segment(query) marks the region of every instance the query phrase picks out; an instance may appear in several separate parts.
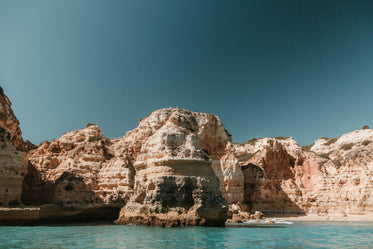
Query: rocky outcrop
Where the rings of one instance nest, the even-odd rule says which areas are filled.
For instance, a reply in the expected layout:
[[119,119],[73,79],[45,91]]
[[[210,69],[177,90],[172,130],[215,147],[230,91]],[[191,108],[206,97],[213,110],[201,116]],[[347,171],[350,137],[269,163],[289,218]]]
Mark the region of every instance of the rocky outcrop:
[[43,142],[38,148],[22,139],[18,121],[11,108],[11,104],[0,88],[0,128],[0,203],[5,206],[15,204],[37,205],[39,219],[96,217],[100,216],[113,219],[119,215],[118,224],[132,223],[137,224],[165,226],[192,225],[205,225],[222,226],[227,216],[227,209],[230,205],[229,216],[236,220],[246,219],[250,212],[260,211],[268,213],[284,212],[301,213],[373,214],[373,130],[368,128],[347,133],[338,138],[321,138],[310,146],[302,148],[291,138],[283,137],[254,139],[242,144],[233,143],[230,135],[225,129],[220,119],[216,115],[189,111],[178,108],[159,109],[142,120],[137,128],[126,133],[123,138],[111,140],[103,136],[100,128],[92,123],[83,129],[66,133],[51,142]]
[[4,93],[2,88],[0,86],[0,127],[1,127],[7,131],[8,131],[10,136],[10,140],[14,146],[18,151],[23,151],[27,152],[28,151],[36,148],[35,144],[34,146],[30,141],[24,141],[22,138],[22,133],[19,127],[19,122],[14,113],[11,107],[11,103],[7,96]]
[[216,127],[219,123],[210,123],[211,119],[217,122],[216,116],[177,109],[164,109],[154,112],[142,122],[138,128],[130,132],[123,138],[123,142],[136,141],[132,146],[132,150],[136,157],[134,166],[136,170],[134,192],[130,202],[124,206],[117,221],[118,225],[131,223],[136,224],[166,226],[193,225],[223,226],[226,219],[228,206],[219,189],[219,182],[211,166],[211,160],[207,150],[214,151],[219,149],[215,143],[209,143],[208,136],[216,137]]
[[141,120],[139,126],[135,129],[128,132],[122,139],[113,141],[115,154],[117,156],[123,154],[131,154],[134,161],[140,152],[144,142],[166,123],[170,119],[174,119],[183,126],[187,127],[198,136],[201,142],[202,146],[208,153],[214,173],[219,177],[220,189],[225,199],[229,202],[238,202],[243,201],[243,175],[232,153],[231,135],[226,131],[221,121],[216,115],[189,111],[179,108],[169,108],[167,109],[161,109],[153,112],[147,117]]
[[373,139],[373,129],[369,129],[356,130],[345,134],[338,138],[332,139],[323,138],[316,141],[310,150],[324,159],[316,164],[313,160],[314,165],[320,172],[312,198],[311,197],[308,212],[323,212],[353,214],[364,214],[373,212],[373,153],[372,155],[373,147],[372,143]]
[[0,206],[13,206],[21,203],[22,182],[24,175],[24,169],[22,166],[22,162],[23,158],[21,153],[16,150],[10,141],[10,134],[6,131],[0,127]]
[[36,150],[29,152],[29,173],[24,183],[23,199],[25,203],[40,205],[54,203],[66,208],[79,208],[83,210],[100,207],[123,207],[117,224],[131,223],[163,226],[188,225],[221,225],[226,211],[224,198],[231,207],[235,205],[240,207],[239,212],[246,211],[313,213],[346,213],[355,214],[372,212],[371,188],[372,184],[372,160],[371,156],[373,132],[370,128],[346,134],[337,139],[319,139],[312,147],[302,148],[291,138],[284,137],[255,139],[243,144],[233,144],[230,135],[224,128],[219,118],[214,115],[188,111],[177,108],[169,108],[155,111],[141,121],[137,128],[129,132],[121,139],[110,140],[102,136],[100,128],[92,125],[82,130],[67,133],[51,143],[45,142]]
[[[237,210],[237,212],[235,212],[232,214],[232,218],[228,219],[227,222],[228,223],[242,223],[247,222],[249,221],[253,223],[258,222],[262,220],[267,220],[267,219],[262,212],[258,211],[257,211],[254,213],[242,212],[239,207],[239,209],[235,209],[235,205],[234,204],[230,206],[235,210]],[[271,222],[272,224],[274,223],[272,222]]]
[[218,156],[225,153],[226,145],[230,138],[217,117],[213,115],[169,108],[156,111],[141,121],[139,127],[127,133],[123,138],[111,141],[103,136],[98,126],[90,125],[84,129],[66,133],[60,138],[50,142],[44,142],[35,150],[29,152],[28,174],[24,182],[22,199],[24,203],[35,205],[57,204],[61,207],[83,210],[101,207],[124,207],[118,220],[120,224],[130,223],[168,226],[183,225],[223,225],[226,218],[227,205],[219,190],[219,181],[212,168],[211,154]]
[[26,168],[27,160],[22,152],[28,151],[36,147],[28,141],[23,141],[21,131],[19,127],[19,123],[11,107],[11,103],[8,98],[4,93],[2,88],[0,86],[0,206],[13,206],[21,204],[22,182],[26,173]]
[[[99,127],[93,124],[89,124],[85,129],[65,133],[62,137],[51,142],[44,142],[35,150],[29,152],[28,157],[29,161],[28,168],[28,173],[24,181],[23,186],[22,200],[26,204],[34,205],[55,204],[66,209],[80,210],[83,212],[87,210],[108,207],[108,212],[112,212],[110,208],[120,208],[125,204],[132,192],[134,170],[132,165],[125,154],[115,158],[111,149],[111,141],[103,136]],[[56,212],[60,211],[57,207]]]
[[266,138],[250,141],[247,144],[235,144],[235,154],[244,175],[245,185],[244,189],[245,201],[248,205],[249,210],[260,210],[264,212],[286,212],[309,213],[319,213],[364,214],[373,212],[372,195],[373,172],[372,170],[373,160],[371,152],[373,148],[371,142],[373,138],[373,131],[368,129],[350,132],[337,139],[331,139],[323,138],[315,142],[313,146],[303,149],[291,138]]
[[301,210],[293,201],[289,196],[289,192],[297,196],[299,189],[296,183],[295,174],[295,163],[296,159],[290,155],[278,140],[267,140],[267,144],[266,144],[256,152],[248,153],[253,156],[247,161],[241,161],[241,167],[245,180],[245,200],[249,205],[249,210],[259,210],[267,212],[299,212]]
[[[130,223],[168,226],[183,225],[223,225],[226,218],[227,205],[219,190],[219,181],[211,166],[212,162],[208,150],[216,154],[224,152],[228,135],[217,116],[171,108],[156,111],[141,121],[139,127],[127,133],[122,139],[110,140],[103,136],[99,127],[92,124],[81,130],[65,133],[62,137],[51,142],[44,142],[36,149],[28,152],[28,173],[23,184],[22,200],[26,204],[41,206],[40,217],[50,217],[60,214],[61,217],[75,215],[79,212],[83,215],[86,211],[105,207],[114,208],[124,207],[118,220],[120,224]],[[221,144],[213,142],[222,140],[216,134],[223,132],[225,140]]]

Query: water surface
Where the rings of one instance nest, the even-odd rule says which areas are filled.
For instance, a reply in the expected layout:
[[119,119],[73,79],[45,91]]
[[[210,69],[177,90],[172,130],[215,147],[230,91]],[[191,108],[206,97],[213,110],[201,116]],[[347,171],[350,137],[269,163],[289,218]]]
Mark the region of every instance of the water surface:
[[373,248],[373,222],[311,222],[301,221],[284,228],[220,228],[198,227],[165,228],[138,226],[94,225],[46,226],[27,226],[0,227],[0,248],[176,248],[180,249],[185,248]]

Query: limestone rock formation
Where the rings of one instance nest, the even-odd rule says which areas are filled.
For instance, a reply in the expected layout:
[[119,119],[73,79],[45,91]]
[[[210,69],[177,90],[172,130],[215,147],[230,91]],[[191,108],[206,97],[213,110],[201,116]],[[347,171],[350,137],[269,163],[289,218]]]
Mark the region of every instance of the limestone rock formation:
[[29,162],[28,169],[28,173],[24,181],[23,188],[22,199],[25,204],[39,205],[48,204],[56,204],[64,208],[83,210],[106,207],[119,208],[123,206],[128,199],[132,191],[134,170],[132,165],[125,155],[114,157],[110,147],[112,142],[103,136],[99,127],[93,124],[89,124],[85,129],[65,133],[62,137],[51,142],[44,142],[35,150],[29,152],[28,156]]
[[299,188],[296,184],[294,166],[295,168],[295,158],[290,155],[278,140],[267,140],[267,144],[266,144],[256,152],[248,153],[253,156],[246,162],[241,162],[243,172],[245,180],[245,201],[249,204],[249,209],[270,212],[298,212],[302,210],[294,204],[293,200],[289,198],[287,191],[296,194],[299,192]]
[[244,195],[245,201],[250,211],[256,211],[280,213],[286,212],[295,213],[308,213],[312,208],[311,201],[317,193],[316,189],[323,176],[319,166],[326,162],[324,159],[312,152],[305,151],[291,138],[279,137],[281,138],[264,138],[252,140],[242,144],[235,144],[235,154],[238,160],[244,175]]
[[85,129],[68,132],[52,142],[44,142],[38,147],[22,140],[19,124],[11,108],[11,103],[0,89],[0,172],[0,203],[5,206],[15,204],[36,205],[41,219],[59,218],[83,216],[92,217],[102,215],[113,219],[122,207],[117,224],[129,223],[164,226],[191,225],[207,225],[222,226],[227,216],[228,203],[230,207],[230,216],[237,220],[245,218],[249,212],[261,211],[266,212],[369,214],[373,214],[373,129],[366,128],[347,133],[337,138],[321,138],[310,146],[302,148],[291,138],[283,137],[254,139],[242,144],[233,143],[230,135],[225,129],[220,119],[216,115],[189,111],[178,108],[158,109],[142,120],[137,128],[126,133],[123,138],[111,140],[103,136],[100,127],[90,123]]
[[27,151],[35,147],[28,141],[23,141],[20,128],[19,127],[19,123],[11,107],[11,103],[8,98],[4,93],[2,88],[0,86],[0,206],[12,206],[21,204],[22,181],[26,172],[25,166],[26,162],[21,152],[17,151],[17,149],[21,151]]
[[239,205],[240,211],[247,211],[313,213],[338,213],[355,214],[372,212],[372,149],[373,131],[369,129],[359,130],[346,134],[337,139],[322,138],[306,149],[302,148],[291,138],[284,137],[255,139],[242,144],[234,144],[218,117],[214,115],[189,111],[178,108],[169,108],[155,111],[141,121],[137,128],[129,132],[121,139],[110,140],[102,136],[100,128],[93,125],[81,130],[64,134],[61,138],[50,143],[45,142],[37,149],[29,153],[29,172],[24,182],[23,199],[25,203],[41,205],[51,203],[58,204],[66,208],[123,207],[117,223],[122,224],[131,223],[152,225],[169,226],[186,224],[205,225],[221,225],[226,213],[225,201],[221,198],[221,194],[230,206]]
[[4,93],[2,88],[0,86],[0,126],[4,129],[9,132],[10,136],[10,140],[17,150],[22,151],[28,151],[37,147],[27,140],[28,141],[24,141],[22,138],[22,133],[19,127],[19,122],[14,113],[11,107],[11,103],[7,96]]
[[[314,194],[313,202],[309,211],[314,212],[322,211],[323,212],[353,214],[360,214],[373,213],[373,147],[372,143],[373,139],[373,129],[357,130],[347,133],[336,139],[323,139],[317,140],[310,150],[321,156],[324,160],[316,166],[321,170],[321,176]],[[324,144],[319,140],[325,140]]]
[[24,175],[24,169],[22,166],[22,162],[23,158],[21,153],[16,150],[10,141],[10,134],[6,131],[0,127],[0,206],[16,205],[20,204],[21,198],[22,186],[22,182]]
[[[167,225],[223,225],[226,218],[227,205],[219,190],[219,181],[211,166],[212,162],[208,150],[217,155],[225,153],[225,146],[230,137],[217,117],[213,115],[188,111],[181,109],[170,108],[157,110],[141,121],[139,127],[129,132],[121,139],[110,140],[102,136],[101,130],[98,126],[90,125],[84,129],[65,133],[62,137],[51,142],[44,142],[36,149],[28,152],[28,173],[24,181],[22,199],[25,204],[43,205],[45,213],[64,213],[68,209],[85,211],[99,208],[112,207],[118,208],[124,206],[118,223],[129,223]],[[151,218],[140,219],[146,212]]]
[[220,139],[216,136],[217,126],[221,124],[216,117],[212,115],[188,111],[181,109],[163,109],[152,113],[149,117],[141,121],[140,126],[126,135],[122,142],[128,144],[135,140],[130,149],[136,157],[134,166],[136,170],[134,192],[130,202],[124,206],[117,221],[118,224],[126,224],[130,223],[148,225],[168,226],[191,225],[223,226],[226,219],[228,207],[219,190],[219,182],[213,171],[208,151],[217,151],[221,149],[212,141]]
[[235,145],[235,154],[244,175],[245,188],[244,188],[245,202],[250,210],[260,210],[264,212],[332,213],[353,214],[364,214],[373,212],[372,192],[373,174],[372,167],[373,163],[372,150],[373,131],[369,129],[355,131],[345,134],[337,139],[321,139],[316,141],[309,151],[304,150],[291,138],[265,138]]

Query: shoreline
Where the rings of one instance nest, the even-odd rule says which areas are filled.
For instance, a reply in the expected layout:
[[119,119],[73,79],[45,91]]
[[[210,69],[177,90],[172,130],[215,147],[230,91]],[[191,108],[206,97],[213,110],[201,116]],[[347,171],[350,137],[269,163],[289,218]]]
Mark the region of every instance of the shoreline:
[[266,216],[266,217],[271,218],[277,218],[281,220],[298,221],[373,221],[373,214],[356,215],[334,214],[308,214],[304,215],[287,213],[278,213],[276,214],[271,214]]
[[[93,225],[114,224],[114,220],[109,219],[105,220],[100,219],[94,220],[71,219],[71,216],[66,219],[59,217],[39,217],[40,207],[29,207],[0,207],[0,226],[9,225],[13,226],[17,225],[23,226],[36,225]],[[328,213],[317,214],[284,213],[266,213],[263,217],[270,218],[276,218],[280,220],[295,221],[344,221],[351,222],[355,221],[360,222],[373,222],[373,213],[357,215],[353,214],[348,215],[344,214],[326,214]]]

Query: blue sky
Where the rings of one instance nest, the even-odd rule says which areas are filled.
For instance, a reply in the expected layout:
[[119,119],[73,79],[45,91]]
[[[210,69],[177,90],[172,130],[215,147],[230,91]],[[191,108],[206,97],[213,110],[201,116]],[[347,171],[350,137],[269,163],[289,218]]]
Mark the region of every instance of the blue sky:
[[13,108],[20,122],[24,138],[38,144],[42,141],[55,139],[67,131],[83,128],[90,121],[102,127],[104,135],[111,138],[124,136],[125,132],[136,127],[139,120],[158,108],[177,107],[216,114],[220,117],[235,142],[243,142],[254,137],[277,136],[292,136],[302,145],[310,144],[321,136],[335,137],[366,125],[373,126],[373,1],[274,1],[166,0],[115,1],[75,0],[55,1],[51,0],[17,1],[0,0],[0,84],[13,103]]

